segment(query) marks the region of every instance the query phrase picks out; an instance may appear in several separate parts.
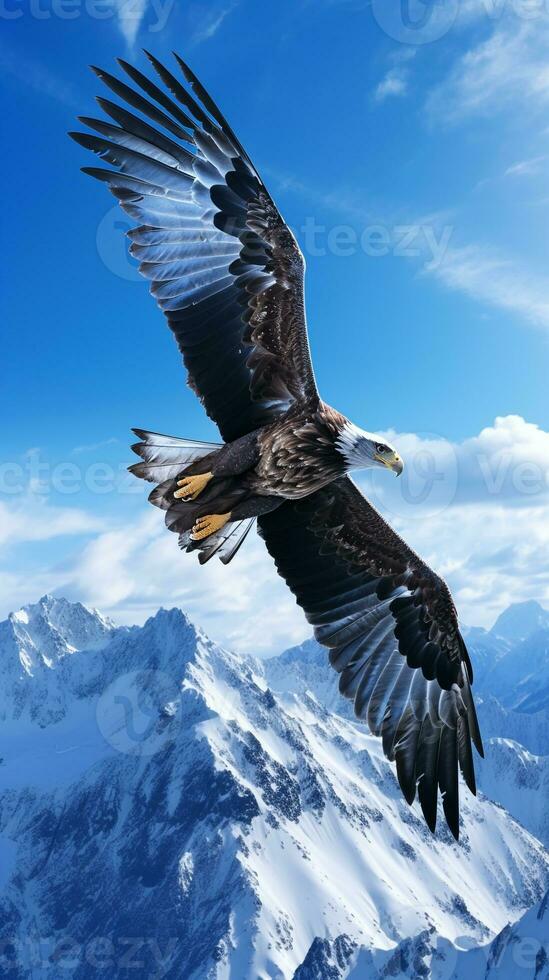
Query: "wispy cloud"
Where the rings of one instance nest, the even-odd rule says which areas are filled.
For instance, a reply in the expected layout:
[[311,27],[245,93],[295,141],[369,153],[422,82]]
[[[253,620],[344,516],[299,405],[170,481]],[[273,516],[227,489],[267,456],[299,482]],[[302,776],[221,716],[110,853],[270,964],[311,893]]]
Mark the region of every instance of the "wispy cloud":
[[195,30],[191,38],[191,45],[197,45],[206,41],[215,36],[228,16],[229,16],[238,4],[232,3],[216,11],[209,12]]
[[470,116],[492,114],[518,102],[529,112],[533,112],[549,101],[549,68],[546,55],[549,38],[549,28],[545,20],[519,21],[515,18],[507,18],[496,25],[490,37],[465,52],[445,77],[430,93],[426,106],[431,119],[438,122],[455,123]]
[[30,493],[17,497],[11,503],[0,502],[0,541],[3,545],[30,542],[45,541],[65,536],[72,536],[96,532],[104,527],[104,522],[91,513],[75,507],[54,506],[44,497]]
[[426,265],[425,273],[433,276],[450,288],[458,290],[481,302],[517,315],[531,325],[549,330],[549,278],[534,275],[516,262],[480,245],[470,245],[460,248],[448,248],[440,262],[435,266]]
[[139,29],[145,15],[148,4],[148,0],[114,0],[114,5],[118,26],[129,48],[134,46]]
[[269,179],[269,183],[278,191],[295,193],[309,202],[313,206],[331,211],[334,216],[362,223],[377,221],[379,216],[366,200],[367,195],[363,187],[347,186],[339,186],[332,190],[328,190],[324,187],[314,185],[309,181],[288,173],[282,173],[267,165],[262,165],[261,170],[264,177]]
[[0,43],[0,72],[12,77],[41,96],[52,99],[71,108],[77,108],[82,104],[72,83],[72,82],[56,74],[51,68],[13,48]]
[[483,178],[477,182],[474,188],[475,193],[497,182],[506,178],[521,178],[536,177],[545,172],[546,168],[544,165],[549,159],[545,154],[521,160],[509,166],[502,172]]
[[72,453],[76,455],[95,452],[99,450],[118,443],[118,439],[112,437],[93,444],[81,445],[73,448]]
[[375,101],[380,102],[385,101],[388,97],[402,96],[406,94],[408,89],[408,81],[407,72],[402,68],[392,68],[387,72],[385,76],[375,89],[374,94]]
[[542,171],[544,163],[548,158],[544,155],[533,158],[520,161],[507,168],[504,173],[504,177],[513,176],[526,177],[539,175]]

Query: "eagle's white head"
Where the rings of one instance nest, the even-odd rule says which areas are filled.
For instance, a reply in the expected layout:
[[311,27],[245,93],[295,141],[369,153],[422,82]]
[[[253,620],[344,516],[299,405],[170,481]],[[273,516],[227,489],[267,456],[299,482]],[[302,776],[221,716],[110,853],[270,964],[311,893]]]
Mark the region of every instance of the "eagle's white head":
[[402,473],[404,464],[396,449],[379,436],[359,428],[350,421],[346,421],[337,438],[335,444],[338,451],[344,458],[348,469],[363,468],[368,468],[376,466],[383,466],[390,469],[398,475]]

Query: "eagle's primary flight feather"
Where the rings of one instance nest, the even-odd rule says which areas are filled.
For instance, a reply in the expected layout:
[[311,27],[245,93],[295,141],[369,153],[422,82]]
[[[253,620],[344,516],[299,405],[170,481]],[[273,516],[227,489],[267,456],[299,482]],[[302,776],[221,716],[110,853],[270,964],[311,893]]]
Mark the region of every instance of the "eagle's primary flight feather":
[[[382,741],[385,756],[395,761],[399,783],[409,804],[417,794],[428,826],[434,831],[439,789],[446,820],[456,839],[459,833],[458,769],[474,794],[475,780],[471,744],[483,753],[471,690],[472,670],[448,587],[385,522],[346,474],[354,466],[380,464],[400,472],[403,466],[396,452],[321,402],[310,358],[305,314],[303,257],[253,164],[224,117],[188,66],[176,55],[178,78],[148,53],[162,87],[127,62],[118,61],[130,84],[100,69],[93,71],[124,105],[102,97],[97,100],[107,119],[80,118],[92,132],[70,134],[114,168],[83,168],[107,185],[136,226],[130,233],[132,251],[179,344],[191,386],[218,427],[224,444],[208,444],[137,430],[139,462],[131,468],[135,474],[156,484],[150,499],[165,510],[167,526],[179,533],[181,547],[198,549],[203,562],[215,554],[230,562],[257,517],[259,530],[279,572],[296,597],[340,677],[340,692],[353,700],[356,713]],[[209,524],[199,541],[191,534],[224,507],[226,525]],[[198,499],[181,500],[181,476]]]

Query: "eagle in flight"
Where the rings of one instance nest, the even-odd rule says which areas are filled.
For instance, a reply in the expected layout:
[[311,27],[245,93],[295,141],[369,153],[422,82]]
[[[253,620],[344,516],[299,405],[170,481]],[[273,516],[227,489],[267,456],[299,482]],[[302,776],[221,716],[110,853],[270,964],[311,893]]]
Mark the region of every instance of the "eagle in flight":
[[347,475],[354,468],[384,467],[400,475],[403,464],[396,450],[380,437],[362,429],[320,399],[310,358],[304,303],[304,260],[296,241],[243,147],[216,105],[187,65],[176,55],[178,77],[147,52],[158,80],[154,81],[122,59],[118,62],[129,82],[97,68],[92,69],[118,100],[97,98],[106,119],[79,117],[92,132],[70,134],[111,167],[83,167],[85,172],[105,183],[137,226],[129,232],[132,252],[175,336],[192,386],[224,442],[209,444],[135,429],[139,441],[132,447],[141,460],[130,471],[155,485],[149,500],[166,512],[166,522],[185,551],[197,551],[201,564],[216,555],[226,564],[233,558],[255,520],[276,567],[302,607],[318,641],[328,647],[330,664],[340,674],[339,691],[354,702],[354,711],[382,741],[385,756],[395,761],[399,784],[409,805],[417,794],[429,829],[435,830],[439,789],[446,821],[457,840],[459,832],[458,770],[475,794],[472,742],[482,756],[482,744],[471,692],[472,670],[448,587],[387,524]]

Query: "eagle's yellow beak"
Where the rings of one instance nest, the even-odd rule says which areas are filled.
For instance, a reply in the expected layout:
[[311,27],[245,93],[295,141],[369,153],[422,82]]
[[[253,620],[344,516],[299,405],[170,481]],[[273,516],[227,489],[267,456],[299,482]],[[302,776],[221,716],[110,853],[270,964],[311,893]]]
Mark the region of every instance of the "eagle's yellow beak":
[[401,457],[395,452],[389,455],[376,455],[375,459],[394,472],[397,476],[401,476],[404,466]]

